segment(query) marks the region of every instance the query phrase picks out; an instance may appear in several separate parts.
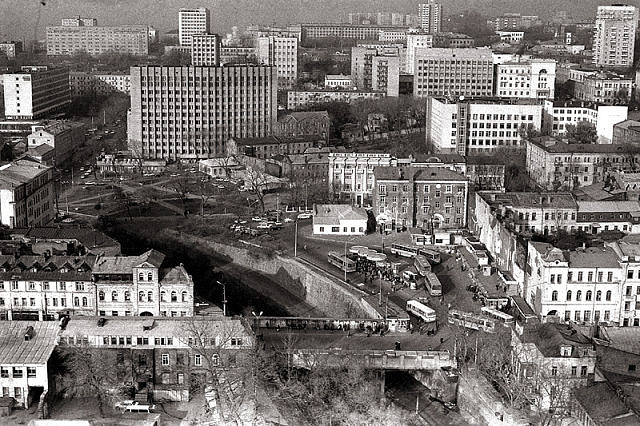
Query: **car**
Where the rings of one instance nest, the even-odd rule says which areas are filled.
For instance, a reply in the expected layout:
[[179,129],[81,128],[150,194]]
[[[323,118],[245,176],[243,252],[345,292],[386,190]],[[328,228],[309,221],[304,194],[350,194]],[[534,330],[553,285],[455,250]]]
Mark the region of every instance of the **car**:
[[262,222],[256,226],[258,227],[256,228],[261,229],[271,229],[273,225],[267,222]]
[[293,219],[289,218],[285,218],[284,221],[284,223],[289,223],[293,222]]
[[173,173],[169,175],[171,176],[169,177],[177,177],[181,175],[177,173]]
[[114,407],[117,409],[123,410],[128,406],[137,403],[137,401],[131,400],[123,400],[115,403]]
[[297,216],[297,219],[310,219],[312,217],[311,213],[302,213]]
[[264,218],[257,216],[255,216],[250,219],[254,222],[263,222]]
[[217,188],[220,189],[225,189],[225,186],[223,185],[217,185]]

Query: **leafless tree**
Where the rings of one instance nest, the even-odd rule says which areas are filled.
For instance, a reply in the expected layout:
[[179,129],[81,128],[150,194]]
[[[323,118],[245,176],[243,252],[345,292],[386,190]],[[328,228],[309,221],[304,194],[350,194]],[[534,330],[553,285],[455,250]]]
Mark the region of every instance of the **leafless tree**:
[[171,181],[169,185],[176,193],[180,200],[183,208],[183,214],[186,215],[187,213],[187,201],[188,203],[190,189],[189,180],[187,176],[182,175]]
[[247,168],[245,172],[244,186],[250,194],[254,195],[259,203],[261,212],[265,212],[265,202],[264,204],[265,190],[267,189],[268,179],[265,173],[254,168]]
[[216,188],[212,185],[210,176],[206,176],[198,180],[196,187],[197,194],[200,198],[201,202],[201,216],[204,217],[204,208],[207,202],[211,199],[216,195]]

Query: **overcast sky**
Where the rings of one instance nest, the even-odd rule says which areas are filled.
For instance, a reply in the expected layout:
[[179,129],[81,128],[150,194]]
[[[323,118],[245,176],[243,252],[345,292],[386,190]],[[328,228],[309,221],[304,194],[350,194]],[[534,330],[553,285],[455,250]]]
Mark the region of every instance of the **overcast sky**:
[[[0,39],[33,39],[35,34],[43,40],[46,25],[59,25],[61,18],[79,15],[97,18],[100,25],[131,24],[152,25],[163,31],[177,28],[177,12],[180,7],[206,7],[211,10],[211,32],[228,33],[232,25],[243,27],[251,23],[273,23],[339,21],[345,19],[350,11],[396,11],[414,14],[419,0],[195,0],[0,0]],[[454,10],[476,9],[488,15],[504,12],[520,12],[528,14],[538,14],[545,18],[559,10],[567,10],[581,18],[592,17],[598,4],[611,4],[612,2],[593,0],[443,0],[445,15]],[[635,0],[627,3],[638,5],[639,0]]]

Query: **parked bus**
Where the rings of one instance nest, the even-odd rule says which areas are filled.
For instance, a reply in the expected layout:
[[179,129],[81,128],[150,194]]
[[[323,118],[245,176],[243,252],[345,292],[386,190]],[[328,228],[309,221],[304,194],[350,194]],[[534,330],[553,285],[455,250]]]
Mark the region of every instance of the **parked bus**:
[[406,311],[420,318],[427,323],[436,321],[436,312],[431,308],[415,300],[408,300],[406,306]]
[[328,252],[328,262],[333,265],[348,273],[356,271],[356,262],[343,254],[336,252]]
[[393,254],[399,255],[405,257],[414,258],[418,253],[418,248],[403,244],[394,243],[391,245],[390,252]]
[[489,317],[505,324],[508,325],[514,324],[515,320],[514,320],[513,316],[498,310],[491,307],[486,306],[481,308],[482,312]]
[[418,250],[419,255],[423,255],[432,265],[439,264],[441,261],[440,253],[439,252],[434,250],[424,249],[423,250],[422,248]]
[[442,296],[442,286],[438,278],[435,273],[429,271],[425,277],[425,286],[428,293],[432,296]]
[[414,266],[420,275],[424,277],[427,273],[431,272],[431,265],[430,263],[425,256],[420,254],[415,257]]
[[495,332],[495,320],[482,315],[452,309],[449,311],[448,318],[448,323],[452,325],[456,325],[475,330],[478,330],[490,333]]

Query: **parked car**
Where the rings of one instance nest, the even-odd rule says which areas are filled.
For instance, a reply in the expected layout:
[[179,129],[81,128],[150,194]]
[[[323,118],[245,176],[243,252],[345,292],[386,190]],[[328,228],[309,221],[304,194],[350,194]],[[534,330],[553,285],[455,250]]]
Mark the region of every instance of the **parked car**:
[[256,226],[258,227],[256,228],[261,229],[267,229],[267,230],[272,228],[272,224],[271,224],[267,222],[262,222]]
[[302,213],[297,216],[297,219],[310,219],[312,216],[312,214],[310,213]]
[[293,222],[293,219],[289,218],[285,218],[284,221],[284,223],[289,223]]

